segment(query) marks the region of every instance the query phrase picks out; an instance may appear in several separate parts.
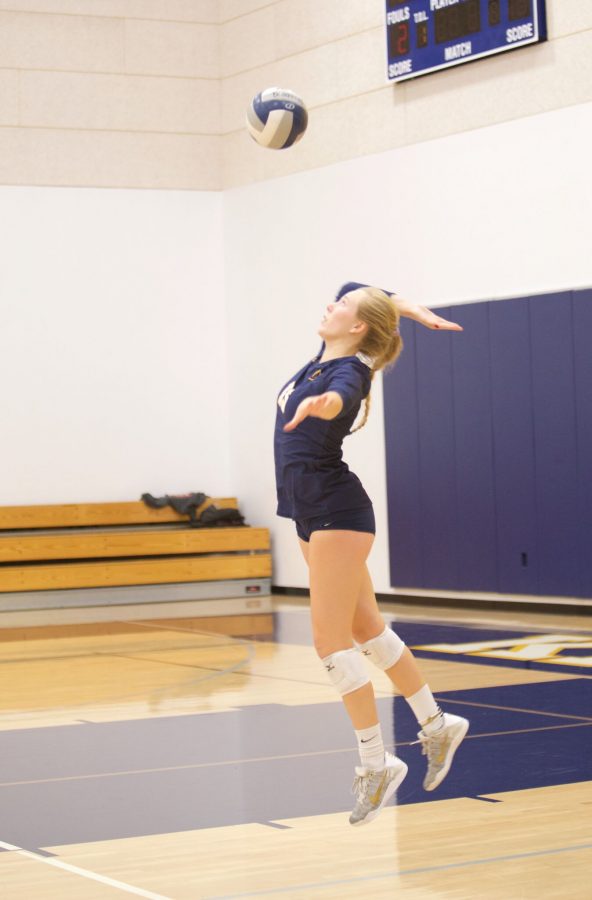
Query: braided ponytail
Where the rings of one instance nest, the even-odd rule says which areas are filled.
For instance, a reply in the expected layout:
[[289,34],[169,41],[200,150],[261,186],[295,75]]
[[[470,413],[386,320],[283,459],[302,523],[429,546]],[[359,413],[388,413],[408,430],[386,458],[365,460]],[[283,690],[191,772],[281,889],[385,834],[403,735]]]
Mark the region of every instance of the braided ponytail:
[[[359,347],[359,351],[373,360],[371,380],[377,371],[386,370],[394,365],[403,348],[403,343],[399,329],[399,313],[391,297],[382,290],[375,288],[364,288],[364,292],[358,303],[357,315],[360,320],[367,324],[368,328]],[[365,407],[363,417],[359,425],[351,430],[350,435],[363,428],[368,419],[371,401],[370,392],[365,399]]]
[[[358,431],[365,426],[369,416],[370,407],[371,403],[371,389],[368,394],[364,400],[364,411],[362,419],[360,424],[350,430],[349,434],[352,434]],[[371,379],[373,378],[374,372],[373,370],[371,373]]]

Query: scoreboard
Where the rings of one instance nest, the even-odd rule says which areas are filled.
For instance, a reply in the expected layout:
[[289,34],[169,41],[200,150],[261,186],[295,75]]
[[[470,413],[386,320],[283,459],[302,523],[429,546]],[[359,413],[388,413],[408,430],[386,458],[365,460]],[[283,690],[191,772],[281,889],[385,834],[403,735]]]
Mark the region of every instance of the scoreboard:
[[545,0],[386,0],[388,63],[388,79],[395,81],[401,81],[480,58],[546,40]]

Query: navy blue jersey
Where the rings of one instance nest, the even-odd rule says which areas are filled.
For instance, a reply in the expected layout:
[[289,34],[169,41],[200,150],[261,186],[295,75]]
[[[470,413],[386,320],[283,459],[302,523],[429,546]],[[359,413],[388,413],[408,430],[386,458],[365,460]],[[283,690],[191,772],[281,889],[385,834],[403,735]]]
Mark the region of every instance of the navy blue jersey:
[[[342,443],[355,421],[362,401],[369,393],[371,381],[371,362],[360,355],[319,362],[322,349],[318,356],[307,364],[284,385],[278,397],[274,444],[277,494],[278,501],[277,514],[286,518],[301,519],[347,509],[357,509],[370,505],[371,501],[357,476],[351,472],[342,458]],[[290,432],[284,432],[283,428],[294,416],[299,403],[307,397],[322,394],[328,391],[337,391],[343,402],[342,412],[331,421],[309,416]]]

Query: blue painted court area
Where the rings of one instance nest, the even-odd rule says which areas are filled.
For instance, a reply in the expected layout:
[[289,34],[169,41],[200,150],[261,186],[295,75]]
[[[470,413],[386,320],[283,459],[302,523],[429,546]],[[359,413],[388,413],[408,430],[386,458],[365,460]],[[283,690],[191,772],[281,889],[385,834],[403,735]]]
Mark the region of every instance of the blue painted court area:
[[[458,753],[451,771],[441,786],[430,795],[421,790],[422,771],[410,753],[414,747],[402,747],[398,753],[410,766],[409,774],[399,793],[398,803],[433,801],[462,796],[476,797],[509,791],[586,781],[592,779],[592,679],[582,679],[439,693],[436,698],[445,710],[464,716],[470,720],[470,730]],[[397,698],[397,736],[400,740],[401,728],[414,728],[415,724],[405,702]]]
[[[340,702],[293,707],[268,705],[247,707],[222,713],[0,732],[0,757],[3,761],[0,789],[0,833],[7,842],[29,849],[254,822],[270,823],[275,820],[350,811],[350,787],[357,756],[349,722]],[[400,805],[466,796],[476,798],[514,790],[592,780],[592,679],[583,679],[449,692],[437,696],[445,709],[466,716],[472,725],[446,781],[429,795],[421,787],[426,762],[415,742],[417,726],[405,701],[398,697],[378,701],[382,721],[394,721],[397,752],[409,765],[409,774],[398,794]]]

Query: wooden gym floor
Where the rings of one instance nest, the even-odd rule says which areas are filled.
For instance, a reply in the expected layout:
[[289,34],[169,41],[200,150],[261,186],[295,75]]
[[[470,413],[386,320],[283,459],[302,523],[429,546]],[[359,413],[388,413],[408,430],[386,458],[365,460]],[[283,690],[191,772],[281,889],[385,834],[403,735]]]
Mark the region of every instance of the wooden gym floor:
[[350,724],[311,647],[306,602],[283,597],[272,615],[240,619],[149,621],[0,633],[0,896],[5,900],[106,900],[127,895],[175,900],[401,898],[406,900],[555,898],[592,899],[592,621],[585,617],[449,610],[383,605],[384,617],[415,651],[441,706],[470,718],[471,728],[446,781],[431,795],[420,788],[426,762],[415,744],[417,728],[407,706],[382,673],[372,673],[386,742],[410,765],[395,802],[370,826],[354,829],[348,824],[356,751]]

